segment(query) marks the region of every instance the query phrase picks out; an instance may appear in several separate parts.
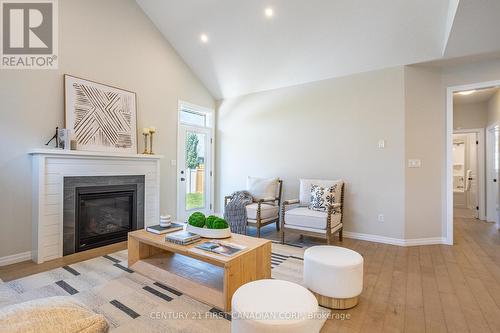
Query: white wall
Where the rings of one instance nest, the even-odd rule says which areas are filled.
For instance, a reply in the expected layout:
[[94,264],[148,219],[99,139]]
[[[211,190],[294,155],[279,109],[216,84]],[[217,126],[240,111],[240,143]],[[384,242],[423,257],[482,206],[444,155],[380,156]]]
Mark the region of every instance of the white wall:
[[498,90],[495,94],[495,95],[491,97],[487,103],[487,126],[489,126],[493,124],[498,124],[500,121],[500,90]]
[[[158,128],[155,147],[156,153],[165,155],[161,168],[161,204],[163,212],[176,213],[176,169],[170,165],[170,160],[176,159],[177,104],[179,99],[207,107],[215,107],[213,98],[180,58],[133,0],[59,0],[59,65],[59,70],[6,70],[0,71],[0,133],[2,144],[0,159],[0,257],[31,250],[31,166],[27,151],[40,146],[51,137],[56,126],[64,127],[63,85],[63,74],[66,73],[131,90],[137,92],[138,110],[138,128],[153,125]],[[142,140],[138,144],[142,149]]]
[[483,128],[487,127],[488,121],[488,102],[483,102],[479,103],[454,104],[453,109],[453,129],[466,129]]
[[[346,199],[347,209],[345,228],[349,231],[397,238],[438,241],[446,237],[446,182],[446,87],[500,79],[500,59],[471,64],[441,67],[433,66],[408,66],[377,71],[254,94],[222,102],[219,108],[216,199],[222,211],[220,198],[234,190],[244,188],[246,175],[283,177],[285,181],[285,198],[296,197],[298,189],[298,178],[304,177],[345,178],[348,182]],[[421,160],[421,168],[405,168],[409,158]],[[377,150],[376,144],[379,138],[387,138],[387,150]],[[386,214],[386,223],[376,222],[377,213]]]
[[442,150],[437,148],[443,143],[445,138],[444,115],[444,103],[445,95],[442,88],[440,74],[432,70],[407,66],[405,72],[405,162],[409,159],[421,159],[421,168],[407,168],[405,182],[405,238],[410,239],[430,238],[441,237],[442,232],[441,207],[445,192],[439,185],[444,179],[445,170],[442,166],[445,160],[444,145]]
[[[218,207],[222,211],[221,198],[235,190],[244,188],[247,175],[266,177],[277,176],[284,180],[284,199],[297,198],[300,178],[344,179],[346,183],[346,204],[345,227],[347,231],[397,238],[402,238],[404,233],[404,87],[403,67],[400,67],[323,81],[244,96],[239,98],[223,101],[218,112],[217,145],[217,191]],[[379,139],[386,139],[386,149],[378,149],[377,144]],[[377,216],[381,213],[385,214],[385,223],[377,222]]]

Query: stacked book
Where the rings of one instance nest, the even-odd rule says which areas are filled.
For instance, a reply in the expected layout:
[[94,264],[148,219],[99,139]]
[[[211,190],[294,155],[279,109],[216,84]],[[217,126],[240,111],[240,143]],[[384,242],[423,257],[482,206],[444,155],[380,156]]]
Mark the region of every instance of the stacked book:
[[245,249],[246,247],[237,244],[219,241],[209,241],[196,246],[196,248],[226,256],[231,256]]
[[193,243],[197,241],[201,238],[200,235],[199,235],[189,232],[183,230],[183,231],[174,232],[167,235],[165,238],[166,241],[179,245],[188,245]]
[[160,225],[151,226],[147,227],[146,231],[151,232],[157,234],[164,234],[180,230],[184,228],[184,224],[178,223],[169,223],[171,224],[165,227],[164,227]]

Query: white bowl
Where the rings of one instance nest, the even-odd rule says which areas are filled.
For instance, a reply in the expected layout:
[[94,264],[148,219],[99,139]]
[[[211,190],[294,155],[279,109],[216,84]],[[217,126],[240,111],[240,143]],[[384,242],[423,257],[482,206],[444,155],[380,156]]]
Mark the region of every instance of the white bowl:
[[193,226],[187,223],[186,227],[186,231],[196,234],[200,235],[201,237],[206,238],[218,239],[227,238],[231,237],[231,233],[230,228],[222,229],[215,229],[201,228]]

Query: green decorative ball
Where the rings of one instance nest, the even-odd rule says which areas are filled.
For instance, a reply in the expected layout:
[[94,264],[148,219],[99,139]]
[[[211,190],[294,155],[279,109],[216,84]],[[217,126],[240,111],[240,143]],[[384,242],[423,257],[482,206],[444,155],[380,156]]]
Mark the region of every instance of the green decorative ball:
[[218,217],[213,215],[211,215],[206,218],[206,224],[207,228],[211,229],[215,229],[212,226],[214,222],[215,221],[219,218]]
[[217,217],[212,223],[210,227],[208,228],[213,229],[225,229],[229,227],[228,223],[224,219],[220,218]]
[[204,214],[200,212],[195,212],[189,217],[188,222],[191,225],[195,227],[203,228],[205,226],[206,218]]

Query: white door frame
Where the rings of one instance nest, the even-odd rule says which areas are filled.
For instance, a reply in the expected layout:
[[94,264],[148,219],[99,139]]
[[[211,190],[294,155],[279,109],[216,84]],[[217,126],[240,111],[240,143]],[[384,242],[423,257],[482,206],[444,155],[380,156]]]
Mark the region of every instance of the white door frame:
[[[180,100],[178,100],[177,125],[177,148],[175,166],[176,164],[176,175],[175,179],[176,185],[176,199],[177,203],[176,208],[177,209],[176,218],[178,219],[180,214],[181,208],[180,187],[180,183],[179,179],[181,170],[179,161],[181,157],[181,149],[184,149],[181,144],[181,140],[179,138],[181,127],[185,126],[202,129],[211,129],[210,153],[211,157],[210,170],[210,193],[208,193],[210,209],[210,213],[213,214],[215,206],[214,204],[215,192],[215,168],[214,170],[215,162],[215,111],[212,109],[200,106]],[[196,110],[209,116],[210,127],[205,127],[182,124],[180,118],[181,105],[187,106],[191,109]]]
[[454,135],[455,134],[477,133],[477,139],[479,142],[477,149],[477,183],[479,214],[479,220],[486,220],[486,197],[485,156],[485,132],[484,128],[475,128],[473,129],[458,129],[453,131]]
[[[487,195],[486,196],[486,204],[487,208],[486,212],[487,222],[493,222],[498,223],[498,213],[495,209],[494,215],[494,219],[492,220],[488,210],[490,210],[489,206],[491,202],[496,196],[494,196],[491,190],[492,186],[490,184],[491,179],[489,179],[490,175],[490,160],[491,156],[490,155],[490,151],[494,150],[494,143],[491,139],[490,132],[500,125],[498,122],[494,122],[486,128],[485,134],[486,138],[486,163],[485,172],[486,178],[485,176],[486,191]],[[498,183],[498,174],[497,176],[497,185]],[[495,208],[496,208],[497,204],[495,202]],[[499,190],[497,187],[497,191]]]
[[446,244],[453,245],[453,175],[452,171],[453,163],[453,155],[452,151],[453,145],[453,95],[455,92],[478,89],[500,86],[500,80],[495,81],[491,81],[455,86],[451,86],[447,88],[446,115],[446,152],[445,189],[446,187],[445,199],[443,206],[445,214],[446,230]]

